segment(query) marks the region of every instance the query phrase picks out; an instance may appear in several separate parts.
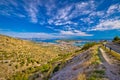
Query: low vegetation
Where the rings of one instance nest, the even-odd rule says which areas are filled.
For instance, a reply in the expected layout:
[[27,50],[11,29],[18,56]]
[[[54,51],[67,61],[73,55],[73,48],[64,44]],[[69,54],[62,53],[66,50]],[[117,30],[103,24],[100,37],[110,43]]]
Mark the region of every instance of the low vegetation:
[[[72,55],[74,55],[74,52],[79,49],[75,47],[70,45],[64,45],[64,46],[52,44],[44,43],[36,43],[29,41],[17,39],[6,36],[0,35],[0,79],[19,80],[26,80],[39,77],[43,78],[48,77],[57,65],[54,64],[58,63],[57,64],[61,63],[61,64],[65,62],[66,59]],[[57,70],[56,68],[55,71]]]
[[[99,48],[98,47],[100,46],[96,46],[96,49],[95,46],[92,52],[94,54],[91,59],[92,60],[88,60],[91,61],[91,65],[90,65],[92,69],[91,70],[88,75],[87,80],[103,80],[105,77],[105,71],[104,67],[103,69],[101,65],[102,61],[100,57],[101,53],[100,55]],[[101,67],[101,68],[100,69],[100,67]]]
[[119,36],[115,36],[113,40],[113,42],[119,43],[120,45],[120,37]]
[[110,48],[105,48],[103,45],[102,48],[105,52],[106,50],[106,54],[107,52],[108,54],[113,56],[114,57],[118,60],[120,60],[120,54],[114,51],[109,49]]
[[[84,51],[89,51],[86,53],[84,53],[85,55],[81,57],[81,60],[84,59],[82,63],[81,61],[81,64],[76,65],[71,69],[76,70],[80,68],[83,67],[84,70],[75,77],[75,80],[102,80],[106,77],[105,70],[102,65],[101,55],[99,49],[100,44],[93,42],[85,44],[82,48],[81,50],[80,48],[70,45],[57,44],[41,43],[36,43],[24,40],[17,39],[6,36],[0,35],[0,75],[0,79],[7,80],[5,79],[12,80],[47,80],[58,71],[62,70],[68,63],[70,64],[72,59],[79,55]],[[113,51],[111,51],[103,46],[102,47],[103,49],[111,55],[120,60],[120,55]],[[119,41],[118,37],[117,37],[113,40],[114,42]]]
[[92,47],[98,43],[95,42],[88,42],[90,43],[86,43],[82,48],[82,50],[86,50],[90,48],[91,47]]

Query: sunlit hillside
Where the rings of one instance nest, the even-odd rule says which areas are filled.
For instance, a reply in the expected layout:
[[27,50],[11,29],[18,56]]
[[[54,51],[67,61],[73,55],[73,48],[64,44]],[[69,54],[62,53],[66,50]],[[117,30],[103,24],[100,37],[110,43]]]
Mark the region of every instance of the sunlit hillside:
[[[2,79],[4,80],[8,79],[15,80],[19,80],[28,79],[29,76],[36,72],[42,71],[40,72],[42,72],[46,71],[49,67],[49,65],[48,65],[46,70],[46,64],[47,66],[48,62],[52,61],[57,58],[64,55],[69,54],[74,51],[78,49],[77,48],[70,45],[64,45],[64,48],[62,45],[58,45],[45,43],[40,43],[38,44],[33,42],[17,39],[6,36],[0,35],[0,80]],[[45,68],[42,66],[45,65]]]

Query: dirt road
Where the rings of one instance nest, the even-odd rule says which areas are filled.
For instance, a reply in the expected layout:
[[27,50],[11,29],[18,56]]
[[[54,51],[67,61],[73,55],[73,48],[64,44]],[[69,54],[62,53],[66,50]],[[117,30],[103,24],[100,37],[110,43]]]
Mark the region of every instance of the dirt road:
[[100,48],[101,54],[102,54],[101,59],[102,59],[102,63],[104,66],[106,70],[106,74],[109,79],[110,80],[120,80],[120,61],[116,60],[116,59],[109,55],[104,51],[102,51],[104,50]]
[[116,52],[120,53],[120,45],[116,44],[112,42],[110,42],[105,45],[105,46],[109,48],[112,48],[110,49]]

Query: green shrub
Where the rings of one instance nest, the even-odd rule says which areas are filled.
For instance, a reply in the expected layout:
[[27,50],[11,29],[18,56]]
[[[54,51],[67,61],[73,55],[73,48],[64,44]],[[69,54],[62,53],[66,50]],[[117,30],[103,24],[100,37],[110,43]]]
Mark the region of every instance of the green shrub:
[[50,67],[48,64],[46,64],[42,66],[40,70],[42,71],[40,72],[48,72],[48,71]]
[[13,75],[13,77],[9,80],[28,80],[28,75],[27,74],[17,73],[15,74],[17,75]]
[[23,61],[19,64],[21,64],[21,67],[26,63]]
[[105,71],[103,70],[96,70],[94,71],[97,75],[98,74],[104,75],[105,73]]
[[102,79],[104,74],[105,74],[105,70],[94,70],[91,75],[87,80],[104,80]]
[[60,68],[60,64],[59,64],[54,68],[53,73],[57,72]]
[[118,36],[115,36],[113,40],[113,42],[119,41],[120,39]]
[[18,65],[15,65],[15,68],[18,69]]
[[115,36],[113,40],[113,42],[116,42],[120,44],[120,37],[116,36]]
[[82,48],[82,50],[86,50],[95,45],[97,44],[94,42],[90,42],[92,43],[86,43]]

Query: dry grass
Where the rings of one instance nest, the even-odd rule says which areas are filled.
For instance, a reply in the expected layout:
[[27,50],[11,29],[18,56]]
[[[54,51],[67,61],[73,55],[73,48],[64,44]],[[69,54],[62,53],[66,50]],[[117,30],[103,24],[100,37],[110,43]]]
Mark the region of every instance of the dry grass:
[[[17,39],[6,36],[0,35],[0,78],[4,78],[6,79],[11,77],[12,76],[17,74],[18,76],[16,77],[20,77],[22,80],[22,75],[23,77],[25,76],[27,77],[32,74],[38,70],[39,72],[40,68],[42,70],[41,66],[48,63],[49,61],[53,61],[55,57],[56,58],[61,57],[58,55],[70,54],[68,53],[75,52],[76,48],[71,46],[64,46],[67,48],[63,49],[62,46],[52,44],[48,44],[44,43],[36,44],[36,43],[24,40]],[[51,65],[46,66],[48,67]],[[70,48],[70,52],[69,50]],[[46,67],[45,69],[47,69]],[[26,80],[25,78],[24,80]]]
[[103,74],[104,76],[103,72],[104,74],[104,69],[100,69],[99,71],[99,68],[101,64],[101,59],[99,57],[98,46],[100,45],[97,45],[91,48],[90,49],[89,53],[85,54],[85,55],[89,55],[85,58],[83,58],[87,61],[85,61],[81,64],[79,64],[75,66],[74,65],[72,69],[75,70],[77,70],[81,68],[83,68],[83,72],[81,73],[78,74],[80,75],[76,76],[78,77],[72,80],[99,80],[97,79],[102,80],[104,78]]
[[102,48],[102,49],[106,51],[108,54],[113,56],[118,60],[120,60],[120,54],[112,50],[110,51],[107,47],[106,49],[103,45]]
[[87,80],[86,77],[87,76],[83,73],[79,73],[77,77],[72,80]]

